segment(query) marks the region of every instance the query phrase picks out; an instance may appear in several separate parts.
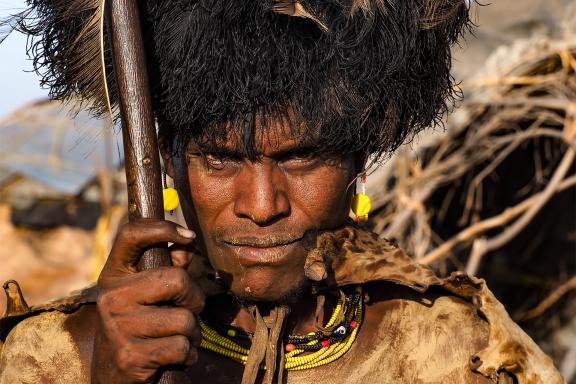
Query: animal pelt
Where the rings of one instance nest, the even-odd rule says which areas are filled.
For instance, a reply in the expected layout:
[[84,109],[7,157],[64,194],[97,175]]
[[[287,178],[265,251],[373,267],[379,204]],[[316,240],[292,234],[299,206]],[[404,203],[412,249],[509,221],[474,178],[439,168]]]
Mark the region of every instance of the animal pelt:
[[[234,138],[241,143],[241,150],[250,157],[258,157],[255,137],[262,128],[281,123],[285,131],[322,153],[348,153],[357,151],[378,156],[389,153],[410,136],[424,128],[438,123],[458,94],[450,74],[451,60],[450,46],[456,41],[462,30],[470,25],[467,2],[463,0],[194,0],[149,0],[140,2],[143,28],[155,113],[162,131],[180,146],[192,139],[210,148],[218,141]],[[107,75],[111,105],[117,105],[109,50],[98,46],[96,24],[102,8],[99,0],[30,0],[29,4],[35,11],[33,18],[24,18],[19,25],[33,37],[30,49],[37,70],[55,98],[77,96],[96,101],[93,105],[96,113],[105,111],[108,98],[102,101],[103,73]]]

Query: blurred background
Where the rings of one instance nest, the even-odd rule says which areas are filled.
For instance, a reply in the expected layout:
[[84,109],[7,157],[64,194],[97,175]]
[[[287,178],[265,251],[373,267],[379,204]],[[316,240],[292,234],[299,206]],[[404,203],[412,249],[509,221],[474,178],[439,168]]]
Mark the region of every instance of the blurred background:
[[[576,384],[576,94],[576,3],[572,0],[497,0],[492,4],[471,7],[477,26],[454,51],[454,74],[465,96],[446,120],[445,128],[426,132],[401,148],[394,157],[370,172],[367,188],[376,208],[368,224],[382,236],[398,241],[413,257],[444,275],[460,269],[485,279],[511,315],[553,359],[569,383]],[[92,119],[86,112],[70,113],[79,107],[47,100],[47,90],[41,89],[26,54],[26,37],[13,32],[0,46],[0,281],[18,280],[29,305],[44,303],[95,282],[119,225],[125,221],[126,203],[120,131],[102,120]],[[23,9],[22,0],[0,0],[0,19]],[[0,294],[0,314],[5,310],[5,297]]]

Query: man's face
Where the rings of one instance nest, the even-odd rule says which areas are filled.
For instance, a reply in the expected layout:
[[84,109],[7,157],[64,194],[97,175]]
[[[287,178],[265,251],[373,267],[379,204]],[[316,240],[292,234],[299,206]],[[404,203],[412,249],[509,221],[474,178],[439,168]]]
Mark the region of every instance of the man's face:
[[197,232],[200,247],[207,255],[220,276],[229,284],[232,294],[245,299],[259,301],[278,301],[293,293],[305,284],[304,265],[307,253],[302,240],[307,231],[333,228],[344,224],[349,215],[350,185],[356,174],[355,162],[352,155],[328,159],[318,156],[310,156],[309,151],[297,141],[270,130],[256,139],[256,147],[261,155],[257,160],[249,160],[238,151],[239,144],[232,141],[211,149],[201,148],[192,143],[184,153],[168,163],[173,170],[185,217],[190,227]]

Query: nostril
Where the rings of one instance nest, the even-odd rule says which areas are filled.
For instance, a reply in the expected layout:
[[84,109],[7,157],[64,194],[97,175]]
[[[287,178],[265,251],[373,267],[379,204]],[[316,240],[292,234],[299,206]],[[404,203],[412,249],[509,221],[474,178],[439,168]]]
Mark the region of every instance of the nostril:
[[235,180],[236,184],[236,193],[234,205],[234,212],[237,217],[246,218],[259,225],[266,225],[288,215],[290,210],[290,206],[288,197],[285,191],[285,174],[277,172],[277,166],[268,162],[256,163],[244,168]]

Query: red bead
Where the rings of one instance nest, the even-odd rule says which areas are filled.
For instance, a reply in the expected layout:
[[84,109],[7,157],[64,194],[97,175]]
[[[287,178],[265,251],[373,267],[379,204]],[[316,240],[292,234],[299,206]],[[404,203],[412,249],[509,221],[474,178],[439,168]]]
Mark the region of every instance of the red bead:
[[330,341],[328,340],[325,340],[321,341],[321,343],[322,347],[326,348],[330,346]]
[[353,322],[352,320],[349,326],[351,327],[349,328],[356,328],[358,324],[357,322],[353,320]]
[[286,344],[285,347],[286,352],[290,352],[294,350],[296,348],[294,344]]

